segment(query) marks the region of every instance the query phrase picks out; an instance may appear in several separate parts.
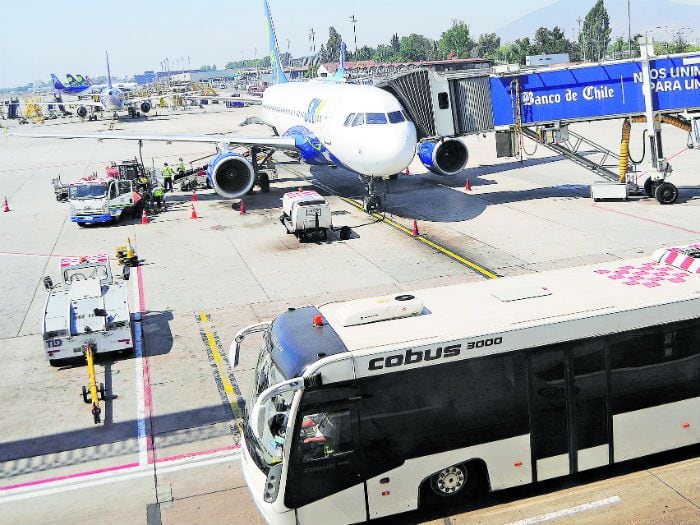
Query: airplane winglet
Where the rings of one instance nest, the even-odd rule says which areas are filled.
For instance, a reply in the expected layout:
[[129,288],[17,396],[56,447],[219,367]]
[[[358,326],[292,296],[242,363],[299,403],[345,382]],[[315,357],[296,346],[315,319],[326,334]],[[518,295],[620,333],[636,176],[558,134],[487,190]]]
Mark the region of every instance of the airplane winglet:
[[264,7],[267,25],[271,65],[273,80],[274,84],[284,83],[288,82],[288,80],[282,66],[279,54],[278,46],[272,18],[267,0],[264,0]]
[[346,48],[346,43],[341,41],[340,47],[339,64],[338,68],[332,80],[339,81],[344,81],[346,74],[345,64]]

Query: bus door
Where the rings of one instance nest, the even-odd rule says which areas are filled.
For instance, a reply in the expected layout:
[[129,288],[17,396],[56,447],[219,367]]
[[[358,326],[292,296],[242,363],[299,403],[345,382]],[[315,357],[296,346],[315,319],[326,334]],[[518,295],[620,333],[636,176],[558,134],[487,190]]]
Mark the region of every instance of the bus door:
[[611,437],[604,341],[599,339],[549,347],[532,353],[529,360],[530,411],[532,467],[536,482],[610,464],[611,456],[610,444]]
[[359,426],[356,408],[349,404],[310,406],[301,408],[292,448],[285,500],[286,507],[296,508],[298,523],[321,523],[325,525],[353,523],[367,521],[366,495],[359,437]]

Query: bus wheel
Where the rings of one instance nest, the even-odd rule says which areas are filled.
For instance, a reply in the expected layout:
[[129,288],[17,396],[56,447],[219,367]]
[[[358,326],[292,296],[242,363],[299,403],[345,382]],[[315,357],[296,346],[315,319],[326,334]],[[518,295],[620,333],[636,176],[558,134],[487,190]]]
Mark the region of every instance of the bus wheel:
[[446,468],[430,477],[430,485],[436,495],[443,496],[450,496],[455,495],[464,489],[467,483],[468,475],[468,471],[464,464],[460,464]]

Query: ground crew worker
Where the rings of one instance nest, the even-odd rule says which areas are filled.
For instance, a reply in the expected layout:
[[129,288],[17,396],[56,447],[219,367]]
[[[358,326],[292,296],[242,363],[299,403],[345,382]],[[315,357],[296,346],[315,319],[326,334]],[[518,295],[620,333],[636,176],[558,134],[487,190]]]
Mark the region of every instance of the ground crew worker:
[[187,168],[182,158],[179,158],[179,163],[177,169],[180,174],[184,174]]
[[173,180],[174,172],[173,167],[169,166],[167,162],[165,162],[163,167],[162,172],[164,187],[164,191],[173,191]]
[[164,188],[159,185],[153,189],[152,194],[154,202],[156,206],[159,211],[165,208],[164,198],[165,192]]

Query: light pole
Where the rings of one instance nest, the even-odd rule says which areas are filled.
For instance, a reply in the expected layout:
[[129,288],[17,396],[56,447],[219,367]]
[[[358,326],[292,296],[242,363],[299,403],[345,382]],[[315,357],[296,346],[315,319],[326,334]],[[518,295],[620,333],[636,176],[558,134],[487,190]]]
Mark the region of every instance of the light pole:
[[315,39],[316,32],[315,32],[313,28],[311,28],[309,34],[310,48],[310,52],[314,55],[316,54]]
[[627,4],[628,20],[628,58],[632,58],[632,50],[631,27],[631,0],[628,0]]
[[357,20],[354,14],[350,17],[350,20],[353,24],[354,46],[355,44],[355,53],[357,53],[357,43],[356,26]]

